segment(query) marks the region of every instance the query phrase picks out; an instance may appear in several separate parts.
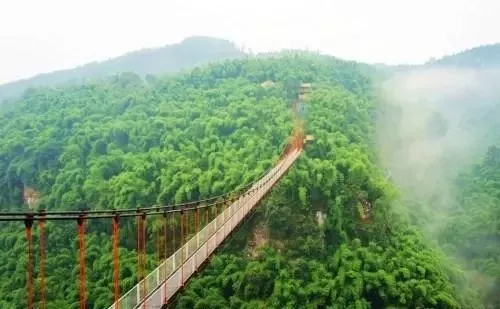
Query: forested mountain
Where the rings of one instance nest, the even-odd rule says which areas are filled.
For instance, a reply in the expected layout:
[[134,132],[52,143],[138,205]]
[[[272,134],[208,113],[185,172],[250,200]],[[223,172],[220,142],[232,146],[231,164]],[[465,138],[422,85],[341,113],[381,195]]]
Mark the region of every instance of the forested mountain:
[[458,206],[451,214],[440,240],[446,247],[448,253],[460,257],[472,272],[470,275],[474,284],[484,288],[485,297],[489,303],[499,305],[500,301],[500,235],[499,231],[500,205],[500,177],[497,173],[500,169],[500,142],[496,146],[490,146],[482,161],[472,166],[469,171],[463,172],[457,180],[457,186],[463,190],[458,196],[459,201]]
[[[288,52],[272,56],[229,60],[170,76],[157,76],[146,81],[138,74],[123,73],[64,87],[30,89],[12,105],[0,107],[0,207],[2,211],[42,207],[51,210],[89,208],[128,208],[200,199],[236,189],[252,181],[276,161],[292,129],[291,107],[301,82],[311,82],[313,91],[305,102],[306,131],[315,137],[296,164],[249,220],[176,299],[175,308],[465,308],[478,309],[498,303],[498,178],[495,174],[499,159],[495,133],[483,136],[473,156],[456,156],[462,160],[450,160],[457,151],[459,132],[474,132],[461,141],[467,143],[496,125],[498,108],[493,83],[484,97],[465,89],[468,97],[445,96],[435,89],[450,89],[434,82],[450,75],[417,75],[415,85],[436,85],[427,92],[408,93],[400,84],[388,83],[389,88],[403,91],[388,93],[406,106],[390,105],[377,82],[388,77],[372,67],[312,53]],[[75,223],[47,223],[47,309],[78,308]],[[25,240],[23,224],[0,224],[1,308],[26,308]],[[112,303],[110,223],[96,222],[87,226],[88,309],[103,308]],[[134,221],[123,220],[120,235],[121,291],[125,291],[136,282]],[[453,170],[440,179],[416,176],[417,182],[428,185],[421,195],[412,181],[402,182],[400,175],[436,170]],[[434,185],[437,191],[454,187],[462,190],[451,203],[425,191]],[[441,205],[450,206],[436,233],[430,233],[432,220]],[[26,206],[22,198],[25,191],[36,192],[40,197],[37,205]],[[157,264],[153,240],[148,246],[150,271]],[[398,156],[389,157],[382,149],[381,137],[390,147]],[[148,237],[154,239],[158,225],[151,219]],[[431,156],[440,144],[449,156]],[[447,169],[438,169],[428,162],[449,162]],[[433,143],[412,149],[420,137]],[[402,78],[406,85],[414,86],[413,75]],[[422,106],[423,115],[407,107]],[[480,97],[482,105],[466,105]],[[406,165],[388,166],[387,160]],[[386,129],[395,135],[383,135]],[[472,270],[482,276],[470,276]],[[180,224],[172,219],[169,226]]]
[[483,68],[500,67],[500,43],[497,43],[473,48],[456,54],[443,57],[443,58],[431,61],[426,65],[430,66],[453,66],[473,68]]
[[[250,230],[256,231],[251,236],[266,235],[267,245],[261,247],[245,246],[246,230],[225,253],[214,258],[210,266],[188,285],[185,293],[179,297],[176,308],[456,308],[467,307],[465,300],[458,295],[451,282],[451,277],[459,279],[452,264],[445,265],[439,253],[426,246],[424,239],[417,232],[406,225],[407,221],[394,212],[391,206],[395,191],[375,164],[375,155],[370,145],[374,133],[372,119],[376,106],[373,101],[371,83],[360,73],[353,75],[351,81],[365,84],[362,91],[348,87],[344,83],[330,77],[338,74],[316,72],[311,78],[315,89],[308,101],[307,132],[315,136],[315,143],[309,146],[294,168],[268,200],[259,208],[258,219]],[[319,224],[316,216],[319,212],[326,215],[324,224]],[[359,72],[359,67],[352,65],[348,72]],[[306,72],[296,72],[305,79]]]
[[100,62],[94,62],[72,69],[62,70],[49,73],[40,74],[34,77],[0,85],[0,103],[5,99],[18,96],[29,87],[50,86],[73,82],[81,82],[87,79],[96,78],[101,78],[111,75],[124,72],[133,72],[143,77],[149,74],[158,74],[176,72],[213,61],[229,59],[246,55],[231,42],[223,39],[208,37],[190,37],[177,44],[167,45],[160,48],[151,48],[131,52],[119,57]]
[[[153,203],[190,200],[224,192],[256,178],[276,157],[291,129],[290,106],[300,81],[311,81],[316,89],[308,104],[308,130],[317,137],[315,143],[262,209],[271,245],[249,260],[242,250],[217,258],[207,271],[190,286],[177,305],[183,307],[269,306],[279,308],[306,304],[310,307],[327,306],[372,308],[413,305],[458,308],[460,303],[438,254],[425,246],[422,238],[396,218],[391,210],[392,190],[375,166],[369,142],[373,129],[370,119],[374,109],[369,78],[360,73],[356,64],[310,54],[289,54],[277,58],[230,61],[178,76],[161,78],[146,84],[137,75],[123,74],[104,81],[59,89],[41,89],[28,92],[19,103],[10,107],[2,116],[1,170],[3,175],[2,209],[20,209],[19,192],[25,185],[41,193],[40,205],[49,209],[73,209],[83,206],[98,208],[141,206]],[[77,306],[76,289],[76,266],[71,249],[76,245],[70,228],[63,224],[53,224],[48,230],[50,250],[47,255],[48,308],[73,308]],[[0,286],[3,308],[25,308],[24,285],[24,242],[22,228],[3,225],[0,242],[2,247],[2,272],[5,277]],[[92,224],[88,242],[89,308],[101,308],[111,302],[110,244],[103,225]],[[134,281],[134,256],[133,223],[122,229],[122,289],[130,288]],[[326,214],[326,221],[321,227],[315,222],[316,210]],[[271,88],[262,87],[261,83],[270,80],[275,83]],[[68,269],[73,268],[72,280],[67,280]]]
[[[412,69],[391,76],[384,84],[378,100],[380,105],[377,131],[380,156],[393,182],[400,187],[401,198],[398,204],[409,213],[412,224],[417,227],[449,257],[460,264],[468,283],[491,308],[499,308],[500,279],[499,275],[500,259],[500,212],[500,187],[494,175],[497,171],[498,149],[500,145],[500,93],[499,88],[500,68],[493,65],[485,67],[437,65]],[[499,54],[487,53],[490,47],[474,50],[478,54],[485,53],[484,63],[489,63]],[[466,63],[472,54],[467,52],[453,56],[457,63]]]

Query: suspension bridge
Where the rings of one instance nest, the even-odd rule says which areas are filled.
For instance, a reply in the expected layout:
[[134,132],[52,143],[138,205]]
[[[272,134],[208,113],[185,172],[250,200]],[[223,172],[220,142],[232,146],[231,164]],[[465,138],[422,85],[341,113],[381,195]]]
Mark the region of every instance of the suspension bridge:
[[[45,281],[45,266],[46,236],[45,225],[47,221],[76,221],[76,231],[78,242],[78,281],[79,309],[86,309],[88,305],[86,257],[85,253],[86,227],[89,221],[100,220],[108,220],[112,226],[111,238],[112,246],[113,302],[107,309],[133,309],[140,308],[157,309],[164,308],[171,303],[177,293],[186,285],[190,278],[208,262],[210,257],[231,233],[236,230],[255,208],[269,193],[295,162],[302,152],[306,140],[301,123],[297,122],[289,144],[285,148],[278,162],[258,180],[237,191],[203,200],[180,204],[129,209],[65,211],[13,212],[0,213],[0,221],[17,221],[24,222],[27,248],[26,283],[28,309],[35,309],[34,284],[34,257],[33,230],[38,227],[38,236],[39,262],[37,275],[39,280],[39,288],[37,300],[38,308],[45,309],[46,288]],[[137,266],[137,284],[127,291],[120,291],[120,223],[127,218],[135,218]],[[146,275],[147,218],[155,218],[160,224],[156,245],[158,256],[158,266]],[[304,95],[307,90],[302,86],[298,101],[302,101]],[[173,220],[179,223],[174,226],[168,226]],[[297,115],[298,108],[297,101],[294,107]]]

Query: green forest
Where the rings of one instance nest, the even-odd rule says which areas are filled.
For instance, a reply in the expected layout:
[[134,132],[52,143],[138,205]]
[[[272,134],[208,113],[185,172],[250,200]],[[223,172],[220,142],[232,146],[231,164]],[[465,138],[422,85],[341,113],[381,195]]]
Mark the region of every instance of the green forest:
[[[500,308],[500,177],[496,173],[500,165],[500,141],[494,134],[486,139],[489,147],[449,175],[450,182],[459,193],[436,237],[429,236],[419,205],[426,204],[432,209],[432,199],[424,200],[410,194],[387,171],[377,143],[377,123],[386,109],[379,94],[379,85],[392,73],[371,66],[308,52],[287,51],[280,54],[222,61],[170,76],[149,76],[146,80],[136,73],[124,73],[69,86],[29,88],[16,102],[0,107],[0,210],[6,212],[33,208],[50,210],[119,209],[193,201],[239,189],[254,181],[277,161],[293,129],[292,105],[302,82],[312,83],[312,91],[305,101],[305,131],[314,137],[297,162],[250,219],[225,243],[224,247],[175,299],[174,308]],[[46,224],[47,242],[46,263],[47,309],[78,308],[76,222]],[[26,308],[26,244],[23,223],[0,223],[0,268],[4,278],[0,284],[0,308]],[[105,221],[89,223],[87,243],[88,309],[106,308],[112,303],[111,224]],[[132,219],[122,223],[120,244],[121,290],[126,291],[136,283],[135,225]],[[447,120],[436,115],[430,129],[434,135],[446,134]],[[148,271],[158,264],[153,240],[148,245]],[[22,199],[26,191],[35,192],[38,200],[34,207]],[[158,226],[152,218],[148,223],[148,239],[154,239]],[[40,281],[37,277],[34,290],[39,291]],[[489,126],[498,119],[490,115]],[[35,245],[39,236],[35,230]]]

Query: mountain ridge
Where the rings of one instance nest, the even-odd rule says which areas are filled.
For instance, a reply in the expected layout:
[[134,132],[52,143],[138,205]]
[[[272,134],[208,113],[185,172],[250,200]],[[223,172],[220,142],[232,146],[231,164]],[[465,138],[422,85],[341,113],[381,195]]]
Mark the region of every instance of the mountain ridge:
[[118,73],[133,72],[144,77],[150,74],[162,74],[173,73],[218,60],[238,58],[247,55],[231,41],[219,38],[204,36],[190,36],[178,43],[152,48],[146,48],[125,53],[120,56],[101,61],[90,62],[77,67],[44,73],[0,85],[0,103],[6,99],[15,98],[22,94],[27,88],[34,87],[55,86],[81,82],[91,78],[101,78]]
[[[177,43],[165,45],[161,47],[145,48],[125,53],[119,56],[100,61],[91,62],[72,68],[43,73],[11,82],[0,84],[0,105],[10,99],[14,100],[27,89],[33,87],[61,86],[68,84],[80,83],[88,79],[101,78],[111,75],[127,72],[133,72],[144,78],[148,75],[152,75],[174,73],[212,62],[243,57],[249,55],[236,46],[234,42],[221,38],[206,36],[190,36]],[[436,59],[431,60],[421,65],[408,65],[404,64],[398,65],[375,64],[371,66],[391,71],[405,71],[409,69],[450,66],[471,68],[500,67],[500,43],[478,46]],[[268,56],[276,53],[262,53],[258,55]]]
[[496,43],[492,44],[487,44],[474,47],[449,55],[447,55],[438,59],[429,61],[424,65],[429,66],[451,66],[464,67],[479,68],[495,66],[496,67],[500,67],[500,43]]

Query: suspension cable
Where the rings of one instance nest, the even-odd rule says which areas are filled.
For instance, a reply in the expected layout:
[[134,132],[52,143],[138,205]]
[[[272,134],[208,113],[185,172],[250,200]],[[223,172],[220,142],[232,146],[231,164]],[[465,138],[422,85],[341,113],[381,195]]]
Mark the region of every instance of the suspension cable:
[[[167,247],[168,241],[167,243],[168,237],[168,217],[166,212],[163,213],[164,222],[164,226],[163,224],[164,230],[164,260],[167,258],[168,254],[167,249],[169,248]],[[164,303],[167,303],[168,298],[167,295],[168,291],[167,289],[167,285],[165,282],[164,287]],[[164,268],[164,272],[165,280],[167,279],[168,273],[167,265],[165,263]]]
[[195,234],[199,232],[200,232],[200,226],[199,213],[199,209],[197,209],[199,208],[195,209]]
[[[24,221],[25,216],[33,216],[33,220],[40,220],[40,217],[46,217],[47,220],[77,220],[82,214],[87,218],[111,218],[116,214],[132,214],[137,212],[137,208],[130,208],[128,209],[120,209],[116,210],[102,209],[98,209],[92,210],[88,209],[84,209],[69,211],[55,211],[25,212],[0,212],[0,221]],[[192,207],[195,208],[201,204],[208,203],[213,206],[213,203],[217,200],[222,198],[224,199],[234,194],[240,195],[245,191],[252,187],[261,178],[274,168],[274,165],[262,173],[261,174],[256,181],[247,184],[238,189],[216,196],[205,199],[177,204],[159,205],[148,206],[140,209],[147,212],[151,211],[166,210],[178,211],[182,208],[188,209]],[[286,153],[286,144],[281,151],[281,154]]]
[[[53,215],[53,213],[47,213],[42,217],[37,213],[32,212],[21,215],[7,216],[0,216],[0,222],[11,221],[24,221],[26,216],[31,216],[33,221],[38,221],[42,220],[51,221],[60,221],[77,220],[82,216],[86,219],[112,219],[118,212],[121,217],[137,217],[144,213],[150,216],[157,216],[162,214],[158,211],[164,209],[159,207],[151,207],[149,208],[136,208],[134,213],[125,213],[118,210],[112,213],[108,214],[90,214],[82,210],[79,215],[69,214],[71,215]],[[187,211],[196,209],[197,208],[202,208],[213,207],[215,204],[215,202],[210,204],[202,204],[190,207],[176,209],[172,209],[164,210],[168,213],[173,213],[180,212],[183,210]],[[249,191],[253,192],[256,188],[253,188]]]
[[[176,217],[174,212],[174,224],[172,230],[172,239],[173,237],[172,246],[172,254],[175,254],[176,250],[176,232],[177,226],[176,221],[177,223]],[[175,263],[175,258],[174,261]]]
[[80,300],[80,309],[86,309],[86,276],[85,269],[86,271],[85,258],[85,245],[84,241],[85,233],[85,229],[84,225],[86,220],[82,214],[77,221],[78,230],[79,248],[79,270]]
[[39,223],[39,230],[40,256],[40,309],[45,309],[45,220],[40,220]]
[[25,219],[25,231],[27,242],[27,303],[28,309],[33,309],[33,266],[32,243],[32,228],[33,222],[32,217],[28,216]]
[[119,279],[120,274],[119,257],[119,215],[117,214],[112,221],[112,229],[113,233],[112,237],[113,245],[112,243],[113,265],[113,273],[114,299],[115,309],[118,309],[118,302],[120,294]]
[[144,248],[143,239],[145,218],[145,214],[141,212],[141,215],[137,217],[137,261],[138,259],[137,266],[137,278],[138,282],[142,282],[140,289],[140,295],[142,299],[145,294],[145,282],[141,281],[144,279],[144,275],[143,252]]
[[[205,253],[206,258],[208,258],[208,236],[207,238],[208,233],[208,229],[207,227],[205,234],[205,241],[207,242],[205,247],[206,251],[206,255]],[[205,226],[208,226],[209,220],[209,208],[206,208],[205,211]]]
[[180,244],[181,252],[181,287],[184,287],[184,266],[183,268],[185,256],[184,252],[186,251],[183,249],[185,238],[184,232],[185,228],[184,219],[184,211],[181,211],[181,246]]

